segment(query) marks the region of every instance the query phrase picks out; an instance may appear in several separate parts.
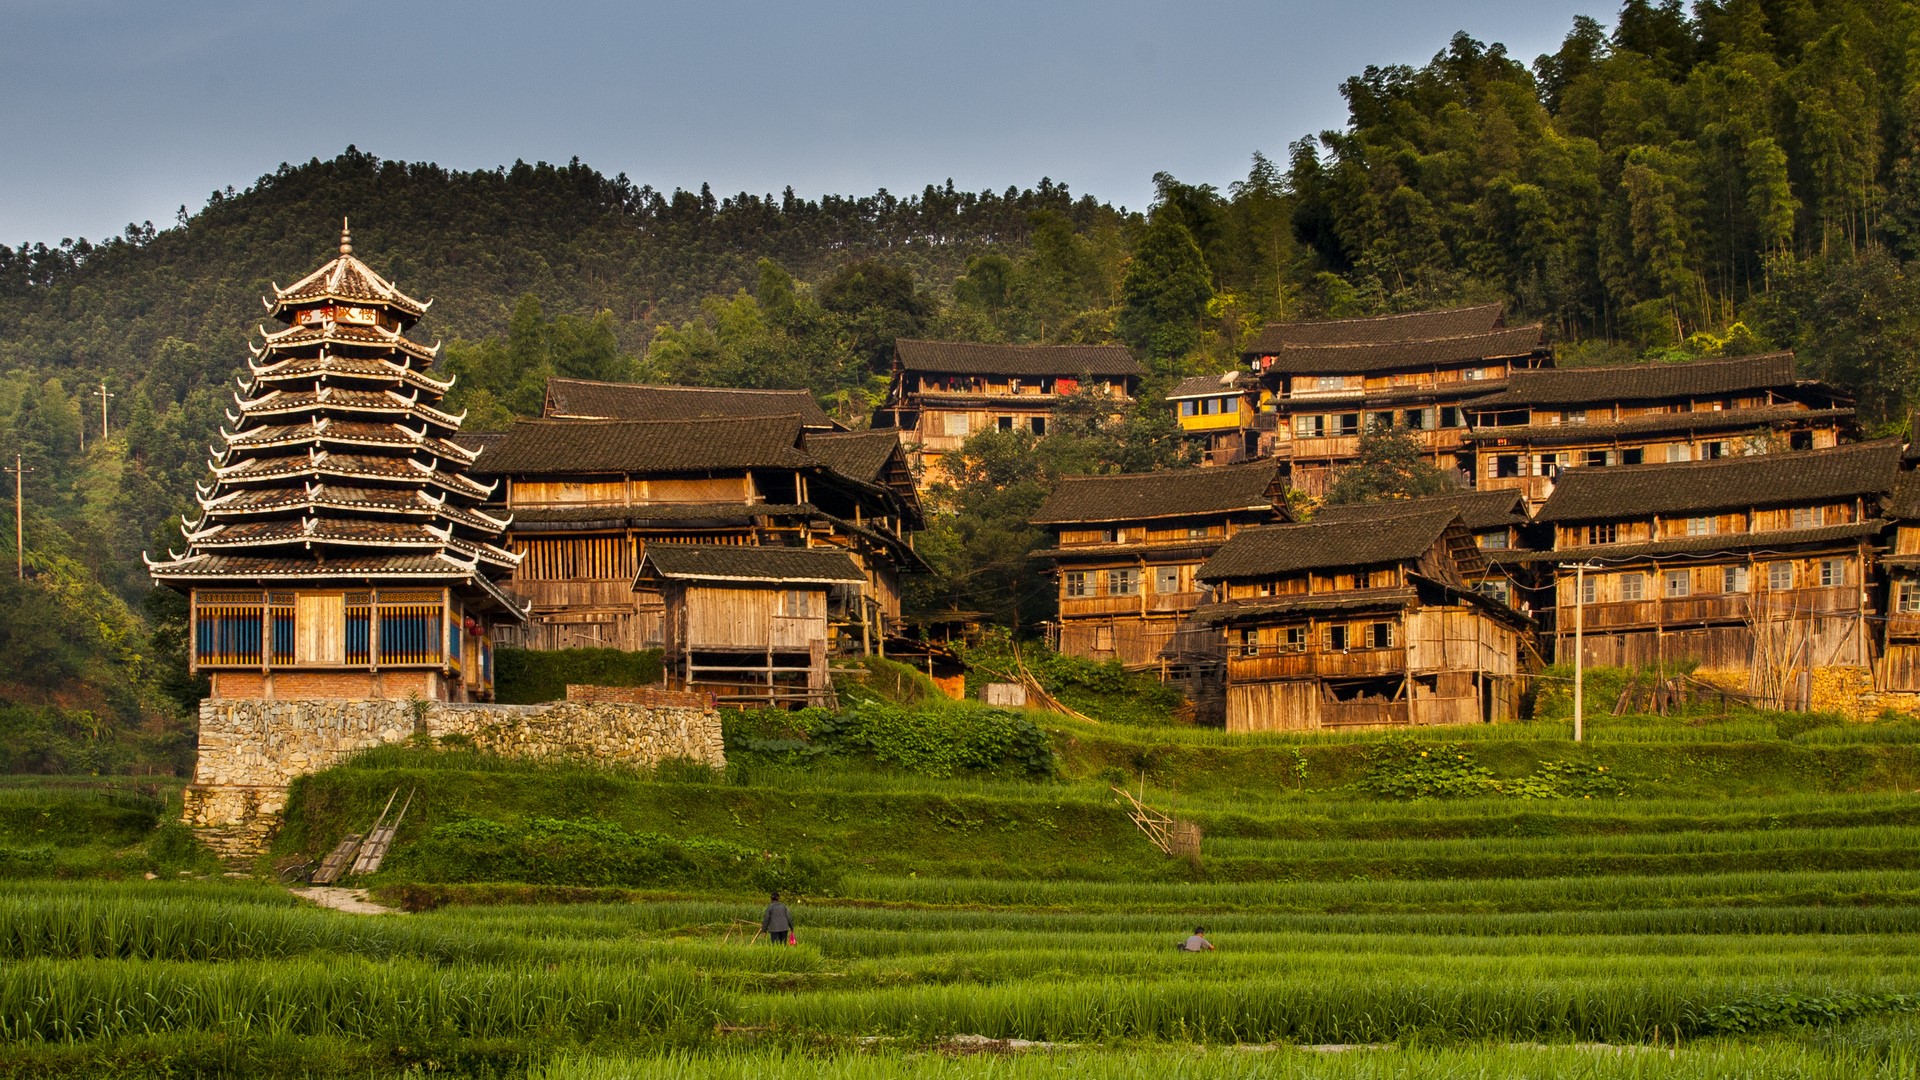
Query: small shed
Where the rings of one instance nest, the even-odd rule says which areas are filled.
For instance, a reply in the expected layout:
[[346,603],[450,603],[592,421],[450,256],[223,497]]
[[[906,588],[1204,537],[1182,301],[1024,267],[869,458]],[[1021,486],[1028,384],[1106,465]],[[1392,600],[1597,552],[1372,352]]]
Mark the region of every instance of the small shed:
[[864,603],[866,577],[845,552],[822,549],[657,543],[648,546],[639,563],[634,591],[657,594],[663,607],[665,661],[671,675],[687,689],[707,692],[744,703],[787,706],[828,703],[832,693],[826,664],[834,632],[856,618]]

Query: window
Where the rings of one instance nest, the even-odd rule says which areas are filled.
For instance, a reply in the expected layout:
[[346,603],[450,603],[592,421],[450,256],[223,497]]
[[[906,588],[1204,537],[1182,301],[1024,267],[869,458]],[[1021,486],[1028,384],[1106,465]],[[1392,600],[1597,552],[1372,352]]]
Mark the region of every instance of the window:
[[1361,413],[1345,413],[1336,415],[1337,434],[1341,436],[1355,436],[1360,434],[1361,428]]
[[1326,417],[1319,415],[1301,415],[1294,417],[1294,432],[1297,437],[1308,438],[1316,438],[1323,437],[1325,433]]
[[783,614],[792,617],[809,617],[811,613],[811,593],[804,590],[795,590],[789,589],[784,594],[785,600]]
[[1805,529],[1818,527],[1822,522],[1819,508],[1809,507],[1796,507],[1790,511],[1791,529]]
[[1745,566],[1728,566],[1723,568],[1722,581],[1722,591],[1726,593],[1745,593],[1749,591],[1750,582],[1749,575],[1749,568]]
[[1463,426],[1460,417],[1461,410],[1456,407],[1442,407],[1439,411],[1439,425],[1444,428],[1451,428]]
[[1479,381],[1485,378],[1485,370],[1476,368],[1464,369],[1461,373],[1463,379],[1469,381]]
[[1284,628],[1282,637],[1283,651],[1292,652],[1302,652],[1306,651],[1308,631],[1306,627],[1295,626]]
[[1908,581],[1902,581],[1897,584],[1895,605],[1898,612],[1903,613],[1920,613],[1920,582]]
[[1567,464],[1568,455],[1544,454],[1537,456],[1535,475],[1546,477],[1557,477],[1561,469]]
[[1248,657],[1257,656],[1259,651],[1257,630],[1249,628],[1239,630],[1239,649],[1240,655]]
[[1793,588],[1793,565],[1789,562],[1782,561],[1769,563],[1767,567],[1767,587],[1771,590],[1789,590]]
[[1485,550],[1506,550],[1509,546],[1509,535],[1503,531],[1484,533],[1476,537],[1478,546]]
[[1846,575],[1846,564],[1844,560],[1838,559],[1824,559],[1819,562],[1820,585],[1824,587],[1835,587],[1847,584]]
[[1589,467],[1602,467],[1615,464],[1615,456],[1613,451],[1599,450],[1585,452],[1584,464]]
[[1640,448],[1633,448],[1620,451],[1620,463],[1626,465],[1638,465],[1644,462],[1644,450]]
[[1686,570],[1673,570],[1665,572],[1665,596],[1669,598],[1683,598],[1689,596],[1691,591],[1690,572]]
[[1196,415],[1196,402],[1192,400],[1184,400],[1179,402],[1179,415],[1183,417],[1191,417]]
[[1376,622],[1364,625],[1362,636],[1363,647],[1382,649],[1392,647],[1392,624],[1387,622]]
[[1345,376],[1323,376],[1315,377],[1315,389],[1323,391],[1341,390],[1346,386]]
[[946,436],[953,437],[963,437],[970,434],[969,414],[961,413],[948,413],[943,416],[943,431]]
[[1046,434],[1047,419],[1043,417],[1031,417],[1029,420],[1029,428],[1032,434],[1038,436],[1042,436]]
[[1063,576],[1063,595],[1068,598],[1077,598],[1090,596],[1090,590],[1087,571],[1066,571]]
[[1161,566],[1154,569],[1155,590],[1157,594],[1166,595],[1180,592],[1181,576],[1179,566]]
[[1712,517],[1697,516],[1688,518],[1686,525],[1686,536],[1705,536],[1714,534],[1716,522]]
[[1509,582],[1501,580],[1483,582],[1476,586],[1476,591],[1505,603],[1511,603],[1511,588]]
[[1138,595],[1140,591],[1140,574],[1137,568],[1107,570],[1108,592],[1110,596],[1127,596]]
[[1521,476],[1520,455],[1499,455],[1494,458],[1494,476],[1504,478]]
[[1813,449],[1813,434],[1809,431],[1796,431],[1789,434],[1789,449],[1798,451]]
[[1670,444],[1667,448],[1667,461],[1671,463],[1684,462],[1692,460],[1691,448],[1685,444]]
[[996,418],[998,430],[1005,432],[1014,430],[1014,418],[1010,416],[1000,416]]
[[1118,543],[1124,538],[1124,534],[1122,530],[1115,528],[1108,528],[1101,530],[1100,541],[1104,543]]
[[1629,572],[1619,576],[1619,593],[1621,601],[1643,601],[1646,597],[1646,575],[1641,572]]
[[1578,602],[1584,605],[1589,605],[1597,602],[1597,591],[1598,576],[1590,573],[1582,576],[1580,583],[1580,596]]
[[1590,545],[1598,545],[1617,543],[1618,527],[1616,523],[1590,524],[1586,530],[1586,543]]
[[1345,651],[1348,647],[1348,627],[1344,625],[1328,625],[1327,630],[1327,651]]
[[1409,409],[1404,413],[1406,427],[1416,430],[1433,430],[1436,425],[1436,410],[1431,407],[1416,409]]
[[1207,538],[1210,534],[1210,530],[1208,526],[1189,526],[1187,530],[1187,537],[1190,539]]
[[1561,422],[1565,424],[1585,424],[1587,420],[1586,409],[1564,410],[1561,414]]

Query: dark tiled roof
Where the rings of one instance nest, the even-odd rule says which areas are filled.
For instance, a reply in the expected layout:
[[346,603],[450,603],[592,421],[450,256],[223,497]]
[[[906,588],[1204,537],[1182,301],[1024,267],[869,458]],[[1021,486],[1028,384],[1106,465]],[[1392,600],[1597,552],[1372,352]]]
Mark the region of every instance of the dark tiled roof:
[[1140,376],[1144,372],[1125,347],[1118,345],[1009,345],[898,339],[895,353],[904,370],[932,373],[1027,376]]
[[889,428],[853,432],[809,433],[804,440],[805,450],[828,467],[845,476],[867,483],[880,484],[885,482],[884,470],[900,446],[899,430]]
[[671,522],[684,525],[690,522],[710,522],[723,525],[746,525],[757,517],[783,517],[812,514],[815,509],[809,504],[735,503],[662,503],[630,506],[583,506],[528,508],[514,510],[515,526],[563,524],[578,528],[601,526],[609,528],[639,526],[652,522]]
[[1536,515],[1538,521],[1595,520],[1780,505],[1882,495],[1893,490],[1901,447],[1897,441],[1881,441],[1826,449],[1686,463],[1568,469],[1562,473],[1551,496]]
[[1888,517],[1905,522],[1920,521],[1920,472],[1903,471],[1897,479],[1892,495],[1885,505],[1885,511]]
[[1725,360],[1703,360],[1680,363],[1656,363],[1568,369],[1543,369],[1512,372],[1506,391],[1471,404],[1474,409],[1532,406],[1597,405],[1621,401],[1641,401],[1672,397],[1706,396],[1769,388],[1792,388],[1797,382],[1795,359],[1791,351]]
[[1855,415],[1854,409],[1809,409],[1797,406],[1778,406],[1763,408],[1654,414],[1630,417],[1617,422],[1578,424],[1540,424],[1482,427],[1466,434],[1467,441],[1479,444],[1495,443],[1503,439],[1539,444],[1590,442],[1616,437],[1691,431],[1727,431],[1784,425],[1800,422],[1845,420]]
[[1399,562],[1418,558],[1434,546],[1457,517],[1450,508],[1387,519],[1280,525],[1245,530],[1232,537],[1196,574],[1204,580],[1277,576],[1305,570]]
[[1499,303],[1453,309],[1358,318],[1268,324],[1243,351],[1250,353],[1276,353],[1285,346],[1400,342],[1485,333],[1503,325],[1504,309]]
[[836,550],[730,545],[694,545],[659,543],[647,546],[640,571],[642,578],[651,570],[662,578],[679,580],[820,583],[861,582],[865,577],[847,554]]
[[475,468],[494,474],[525,475],[603,473],[690,473],[757,468],[805,468],[815,460],[799,448],[802,429],[799,416],[669,421],[549,419],[519,419],[499,444],[485,452]]
[[497,446],[506,436],[506,432],[468,432],[462,431],[449,436],[449,441],[468,450],[485,451]]
[[283,558],[230,555],[208,555],[154,566],[153,577],[165,579],[186,578],[238,578],[271,577],[280,578],[429,577],[438,579],[467,577],[471,571],[435,554],[373,555],[321,560],[309,558]]
[[1063,478],[1031,519],[1036,525],[1141,520],[1269,507],[1274,503],[1268,491],[1277,478],[1279,464],[1269,460],[1240,465],[1135,474]]
[[1177,383],[1166,395],[1166,400],[1224,395],[1239,393],[1234,381],[1241,373],[1235,371],[1216,375],[1203,375],[1186,378]]
[[1828,544],[1878,534],[1890,524],[1885,519],[1870,519],[1864,522],[1795,530],[1780,530],[1757,533],[1728,533],[1709,536],[1679,537],[1657,541],[1584,546],[1545,551],[1486,551],[1491,561],[1508,564],[1581,561],[1588,560],[1611,562],[1680,554],[1698,557],[1721,553],[1747,553],[1770,550],[1785,550],[1812,545]]
[[1495,490],[1491,491],[1466,491],[1456,494],[1358,504],[1323,506],[1313,517],[1313,522],[1335,522],[1379,520],[1419,513],[1434,509],[1449,509],[1458,514],[1469,530],[1477,531],[1512,525],[1521,525],[1528,522],[1525,499],[1518,490]]
[[1384,343],[1287,345],[1268,354],[1272,357],[1266,371],[1288,374],[1355,374],[1401,368],[1420,368],[1469,362],[1483,358],[1525,356],[1545,348],[1541,325],[1532,325],[1450,337]]
[[285,289],[276,291],[277,307],[282,310],[295,305],[330,298],[351,301],[370,301],[376,304],[395,308],[414,318],[424,315],[427,305],[399,291],[393,282],[389,282],[347,251],[343,251],[340,255]]
[[547,415],[561,417],[630,420],[673,420],[764,417],[798,415],[806,427],[828,429],[835,426],[808,390],[737,389],[600,382],[554,377],[547,381]]

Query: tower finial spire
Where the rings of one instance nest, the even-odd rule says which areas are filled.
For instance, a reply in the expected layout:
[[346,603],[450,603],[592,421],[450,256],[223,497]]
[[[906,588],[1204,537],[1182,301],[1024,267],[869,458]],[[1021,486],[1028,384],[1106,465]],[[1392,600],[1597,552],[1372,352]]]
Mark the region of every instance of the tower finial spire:
[[347,218],[343,217],[343,226],[339,248],[340,254],[349,256],[352,252],[351,236]]

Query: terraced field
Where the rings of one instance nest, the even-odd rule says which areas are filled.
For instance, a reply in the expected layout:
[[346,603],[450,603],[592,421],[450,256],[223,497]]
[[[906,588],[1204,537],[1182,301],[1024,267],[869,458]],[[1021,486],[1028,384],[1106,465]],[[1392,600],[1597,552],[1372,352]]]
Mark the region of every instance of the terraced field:
[[[496,1075],[578,1080],[632,1076],[933,1077],[1907,1077],[1920,1071],[1920,797],[1905,789],[1907,742],[1849,734],[1826,745],[1887,755],[1848,790],[1794,762],[1806,744],[1749,719],[1747,730],[1614,741],[1624,791],[1601,797],[1386,798],[1367,792],[1377,738],[1311,748],[1304,785],[1291,743],[1207,746],[1210,735],[1167,739],[1165,753],[1227,754],[1242,775],[1265,753],[1270,784],[1238,788],[1198,779],[1179,802],[1208,832],[1198,867],[1159,856],[1136,834],[1097,775],[1112,747],[1062,759],[1069,779],[1050,784],[932,780],[852,769],[665,780],[395,751],[319,778],[283,844],[316,842],[369,798],[406,782],[428,794],[408,843],[473,831],[477,813],[511,830],[543,811],[620,824],[608,833],[533,831],[566,840],[569,866],[644,829],[727,844],[754,836],[828,874],[796,902],[799,945],[752,943],[760,899],[743,886],[558,883],[534,864],[510,881],[435,879],[448,863],[401,858],[374,893],[424,910],[374,918],[320,910],[267,883],[194,878],[71,882],[16,873],[0,885],[0,1075]],[[1505,742],[1478,732],[1479,761],[1497,775],[1538,775],[1542,759],[1589,761],[1606,748],[1532,750],[1540,733],[1515,730]],[[1741,796],[1698,797],[1693,776],[1661,784],[1658,748],[1683,744],[1728,767]],[[1202,923],[1219,949],[1189,956],[1173,946]]]

